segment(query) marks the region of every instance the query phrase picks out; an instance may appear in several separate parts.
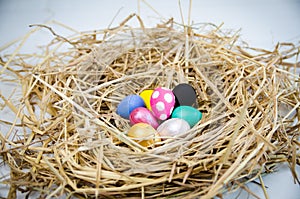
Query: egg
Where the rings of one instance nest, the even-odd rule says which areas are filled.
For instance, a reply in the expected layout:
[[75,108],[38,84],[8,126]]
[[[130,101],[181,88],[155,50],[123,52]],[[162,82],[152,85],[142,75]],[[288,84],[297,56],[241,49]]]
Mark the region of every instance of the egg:
[[159,142],[160,140],[159,136],[157,132],[151,125],[144,123],[136,123],[138,124],[134,124],[128,131],[127,135],[133,139],[136,142],[145,147],[152,146],[153,146],[155,142]]
[[161,124],[160,125],[157,129],[158,134],[163,137],[172,137],[183,133],[189,130],[190,128],[189,124],[185,120],[178,118],[172,118],[170,119],[165,121]]
[[193,107],[189,106],[178,106],[180,107],[176,107],[172,113],[171,118],[179,118],[184,120],[187,121],[191,128],[199,122],[202,118],[202,113],[200,111]]
[[128,95],[130,96],[126,96],[119,104],[117,108],[117,114],[126,119],[129,119],[130,113],[135,109],[139,107],[145,107],[145,104],[143,99],[138,95]]
[[196,92],[192,86],[188,84],[184,83],[180,84],[179,84],[172,90],[175,96],[176,102],[176,106],[185,106],[183,105],[190,106],[196,106]]
[[147,108],[143,107],[139,107],[135,109],[130,113],[130,120],[131,124],[141,123],[145,123],[149,124],[154,128],[156,129],[158,126],[159,125],[156,119],[153,115]]
[[140,97],[144,100],[144,102],[147,108],[151,111],[150,99],[152,94],[154,90],[144,90],[140,93]]
[[156,88],[153,92],[150,99],[150,103],[152,110],[153,113],[155,117],[161,120],[165,120],[170,117],[174,108],[175,102],[175,97],[172,91],[169,89],[162,87],[158,87],[160,88]]

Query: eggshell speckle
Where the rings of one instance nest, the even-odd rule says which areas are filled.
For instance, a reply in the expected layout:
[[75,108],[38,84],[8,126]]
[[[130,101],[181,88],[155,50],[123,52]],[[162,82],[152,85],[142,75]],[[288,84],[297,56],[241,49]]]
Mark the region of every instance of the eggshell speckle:
[[175,102],[175,97],[172,91],[169,89],[162,87],[158,87],[160,88],[156,88],[153,92],[150,99],[150,103],[152,110],[153,113],[155,117],[161,120],[165,120],[170,117],[174,108]]
[[135,109],[139,107],[145,107],[145,104],[143,99],[138,95],[128,95],[130,96],[126,96],[120,103],[117,108],[117,114],[126,119],[129,119],[129,116],[131,112]]
[[162,123],[157,129],[157,133],[158,132],[160,136],[165,137],[172,137],[183,133],[189,130],[190,128],[189,124],[185,120],[178,118],[173,118],[168,120],[167,120]]
[[142,107],[139,107],[135,109],[130,113],[130,120],[131,124],[141,123],[145,123],[149,124],[154,128],[156,129],[158,126],[159,125],[156,119],[150,111],[146,108]]
[[160,140],[159,135],[158,135],[156,130],[150,125],[145,123],[136,123],[138,124],[134,124],[128,131],[127,135],[132,138],[133,138],[134,141],[145,147],[151,146],[152,145],[156,142],[159,142]]

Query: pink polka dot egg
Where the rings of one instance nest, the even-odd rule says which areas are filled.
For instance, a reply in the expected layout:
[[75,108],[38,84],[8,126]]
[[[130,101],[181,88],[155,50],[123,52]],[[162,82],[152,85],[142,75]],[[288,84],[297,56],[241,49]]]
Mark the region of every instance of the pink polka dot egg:
[[161,120],[165,120],[171,116],[169,115],[171,115],[175,105],[175,97],[172,91],[173,90],[168,89],[164,87],[157,87],[153,92],[150,99],[150,105],[154,116],[159,119]]

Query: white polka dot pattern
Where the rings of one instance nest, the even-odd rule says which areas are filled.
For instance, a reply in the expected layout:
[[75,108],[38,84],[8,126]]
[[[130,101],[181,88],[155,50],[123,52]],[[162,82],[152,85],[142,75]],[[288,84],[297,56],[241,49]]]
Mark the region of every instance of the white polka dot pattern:
[[155,105],[157,110],[159,111],[163,111],[165,108],[165,107],[164,103],[160,101],[161,102],[157,102],[156,105]]
[[174,108],[173,106],[170,110],[170,113],[169,113],[171,116]]
[[160,88],[156,88],[152,94],[150,100],[150,105],[154,116],[159,119],[161,120],[165,120],[171,116],[169,115],[171,115],[175,105],[175,97],[173,93],[170,89],[159,87]]
[[159,118],[161,120],[166,120],[167,119],[167,115],[165,114],[161,114]]
[[158,92],[160,91],[154,91],[151,97],[154,99],[158,98],[160,93]]
[[164,96],[165,101],[169,103],[171,103],[173,99],[171,94],[170,93],[166,93]]

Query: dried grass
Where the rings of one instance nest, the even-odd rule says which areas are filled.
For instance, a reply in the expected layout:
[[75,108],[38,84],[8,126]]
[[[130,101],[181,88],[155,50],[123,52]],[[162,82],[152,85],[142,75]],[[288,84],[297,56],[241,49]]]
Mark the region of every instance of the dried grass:
[[[225,32],[219,27],[207,24],[194,28],[175,25],[172,20],[153,28],[145,28],[138,16],[141,28],[133,28],[126,25],[132,14],[119,27],[98,31],[79,33],[66,38],[59,35],[47,25],[35,25],[35,32],[45,27],[56,37],[46,46],[40,54],[20,54],[18,47],[13,54],[1,58],[1,77],[11,73],[22,86],[22,94],[20,102],[0,95],[5,105],[17,116],[15,121],[2,121],[10,126],[10,131],[0,133],[1,146],[0,151],[4,161],[11,168],[10,179],[4,182],[11,185],[10,195],[12,198],[18,189],[29,193],[37,192],[42,196],[50,197],[64,193],[68,196],[99,198],[158,198],[163,197],[182,198],[210,198],[221,195],[224,191],[242,187],[249,181],[271,171],[274,165],[285,161],[289,164],[295,180],[299,183],[295,169],[300,163],[299,149],[300,103],[299,75],[295,72],[299,69],[299,46],[289,43],[280,43],[271,51],[246,47],[241,43],[237,32]],[[116,105],[127,95],[141,92],[146,89],[162,86],[172,88],[179,83],[189,83],[197,90],[198,109],[202,111],[204,116],[203,120],[189,131],[180,136],[157,143],[154,148],[144,148],[125,135],[130,123],[116,114]],[[38,61],[33,64],[29,61],[33,59]],[[31,32],[21,43],[26,41]]]

